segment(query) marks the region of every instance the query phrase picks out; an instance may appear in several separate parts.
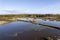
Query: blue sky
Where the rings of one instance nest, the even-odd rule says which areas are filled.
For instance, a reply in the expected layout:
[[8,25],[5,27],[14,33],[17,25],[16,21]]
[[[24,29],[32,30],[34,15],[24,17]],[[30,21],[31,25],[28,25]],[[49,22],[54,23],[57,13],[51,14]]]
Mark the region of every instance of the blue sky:
[[39,13],[37,14],[41,13],[40,14],[53,13],[53,14],[58,13],[59,15],[60,11],[60,0],[0,0],[0,14],[17,14],[26,13],[30,14],[31,13],[36,13],[34,14]]

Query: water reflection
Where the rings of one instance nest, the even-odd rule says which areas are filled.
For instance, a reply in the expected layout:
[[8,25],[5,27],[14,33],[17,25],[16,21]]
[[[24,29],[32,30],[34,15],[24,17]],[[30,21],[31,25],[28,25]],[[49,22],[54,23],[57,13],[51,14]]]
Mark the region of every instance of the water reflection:
[[60,21],[53,20],[55,21],[47,20],[37,19],[36,22],[38,24],[44,24],[52,26],[60,27]]
[[[30,23],[24,22],[10,22],[12,23],[4,24],[5,25],[0,25],[0,40],[34,40],[39,39],[37,40],[42,40],[42,38],[44,38],[51,37],[55,39],[59,37],[60,35],[60,30],[52,28],[46,27],[47,26],[38,25]],[[43,21],[45,20],[39,19],[38,18],[37,22],[42,23],[44,22],[48,24],[49,20]]]
[[17,18],[17,20],[21,20],[30,21],[34,21],[34,23],[39,24],[46,24],[52,26],[60,27],[60,21],[52,20],[54,21],[50,20],[45,20],[37,18],[38,19],[30,18]]

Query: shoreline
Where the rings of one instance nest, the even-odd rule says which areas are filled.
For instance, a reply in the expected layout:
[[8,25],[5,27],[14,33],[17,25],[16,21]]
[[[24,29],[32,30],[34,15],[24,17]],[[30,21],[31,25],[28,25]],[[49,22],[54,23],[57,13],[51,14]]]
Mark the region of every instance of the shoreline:
[[0,21],[0,24],[6,24],[10,22],[7,21]]

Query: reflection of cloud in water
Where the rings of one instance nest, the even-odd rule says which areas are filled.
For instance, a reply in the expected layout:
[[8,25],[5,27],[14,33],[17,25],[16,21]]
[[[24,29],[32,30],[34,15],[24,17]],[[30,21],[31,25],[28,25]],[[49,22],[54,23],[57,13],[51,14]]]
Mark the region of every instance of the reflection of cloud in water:
[[[16,40],[21,38],[23,40],[23,39],[26,40],[24,39],[29,40],[34,40],[32,39],[37,38],[41,40],[40,37],[45,37],[49,36],[53,37],[56,36],[60,36],[60,30],[55,29],[46,27],[45,26],[41,26],[30,23],[24,22],[11,22],[11,23],[3,25],[1,25],[0,30],[0,37],[2,37],[3,40],[7,39],[8,40],[12,39],[11,40],[15,39]],[[7,38],[6,36],[7,33]],[[5,36],[2,36],[3,35]],[[0,38],[0,39],[1,39],[2,38]],[[5,38],[6,39],[4,39],[4,38]],[[10,39],[8,39],[8,38],[9,38]]]
[[17,37],[18,35],[18,33],[12,33],[14,34],[9,34],[9,36],[13,37]]

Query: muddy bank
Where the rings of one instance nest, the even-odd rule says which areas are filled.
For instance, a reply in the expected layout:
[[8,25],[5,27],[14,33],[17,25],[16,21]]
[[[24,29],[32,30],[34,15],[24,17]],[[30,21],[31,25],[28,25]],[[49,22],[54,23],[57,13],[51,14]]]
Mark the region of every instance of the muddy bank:
[[0,24],[4,24],[9,23],[8,21],[0,21]]

